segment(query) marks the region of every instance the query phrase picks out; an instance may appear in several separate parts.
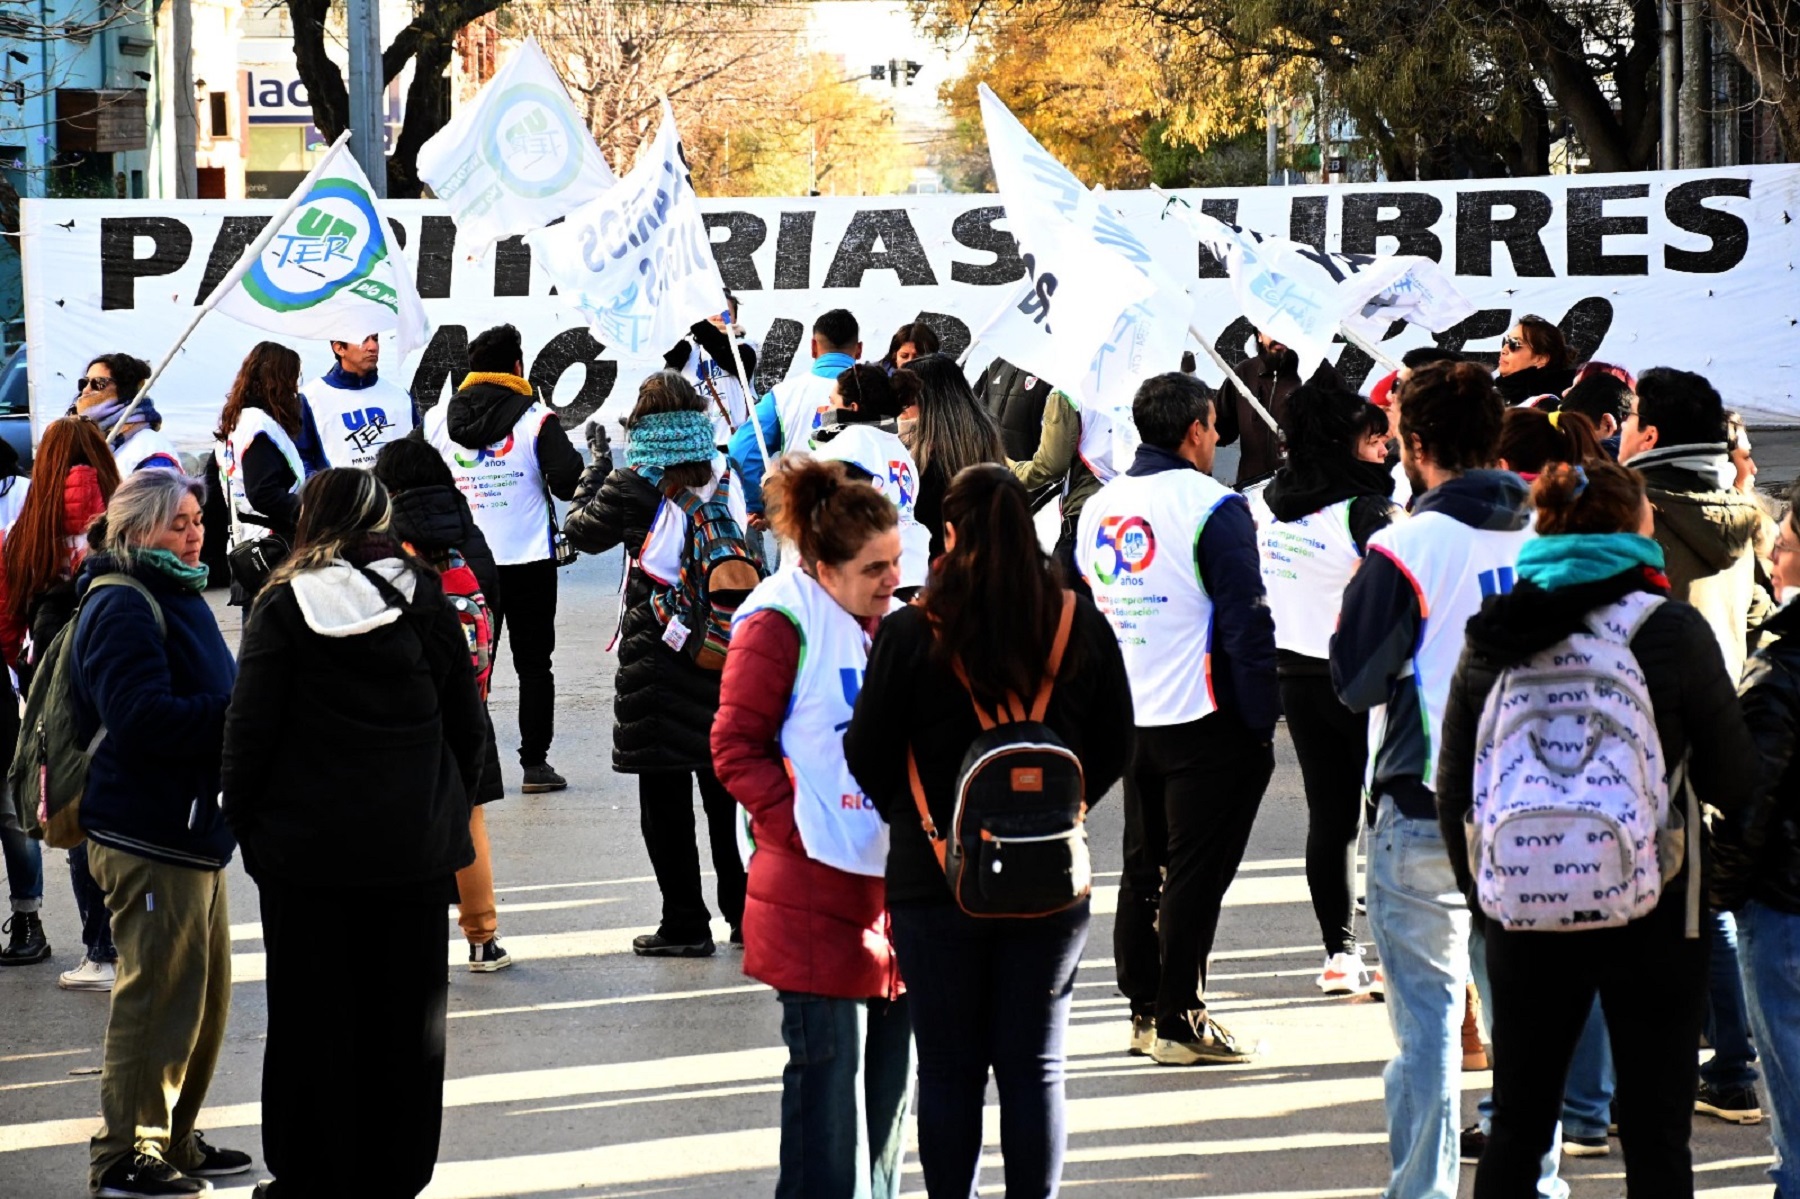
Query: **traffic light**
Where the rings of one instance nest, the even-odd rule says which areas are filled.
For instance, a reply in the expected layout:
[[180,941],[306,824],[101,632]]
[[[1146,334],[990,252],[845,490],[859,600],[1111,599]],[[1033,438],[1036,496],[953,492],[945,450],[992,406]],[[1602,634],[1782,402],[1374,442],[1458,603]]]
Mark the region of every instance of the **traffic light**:
[[871,66],[870,75],[870,79],[877,82],[886,80],[887,74],[887,64],[875,64]]
[[912,86],[922,68],[922,64],[912,61],[908,61],[903,64],[905,72],[905,85]]

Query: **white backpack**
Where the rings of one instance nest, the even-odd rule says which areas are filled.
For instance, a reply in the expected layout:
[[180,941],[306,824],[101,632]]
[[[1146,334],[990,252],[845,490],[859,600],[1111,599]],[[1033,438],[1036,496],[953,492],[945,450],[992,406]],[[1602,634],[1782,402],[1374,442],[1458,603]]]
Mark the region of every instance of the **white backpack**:
[[1467,830],[1471,868],[1483,912],[1509,930],[1574,931],[1621,926],[1654,910],[1666,883],[1682,868],[1688,822],[1670,799],[1685,790],[1685,764],[1676,768],[1671,786],[1645,680],[1629,642],[1663,598],[1637,591],[1588,615],[1589,631],[1579,632],[1501,673],[1487,697],[1478,728],[1473,799]]

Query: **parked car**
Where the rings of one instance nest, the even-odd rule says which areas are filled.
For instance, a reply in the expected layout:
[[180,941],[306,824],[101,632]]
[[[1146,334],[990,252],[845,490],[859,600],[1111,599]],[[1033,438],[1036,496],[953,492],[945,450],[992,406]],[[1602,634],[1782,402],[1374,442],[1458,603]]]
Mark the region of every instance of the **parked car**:
[[33,459],[33,442],[30,412],[26,349],[22,344],[0,367],[0,436],[17,452],[21,473],[29,473]]

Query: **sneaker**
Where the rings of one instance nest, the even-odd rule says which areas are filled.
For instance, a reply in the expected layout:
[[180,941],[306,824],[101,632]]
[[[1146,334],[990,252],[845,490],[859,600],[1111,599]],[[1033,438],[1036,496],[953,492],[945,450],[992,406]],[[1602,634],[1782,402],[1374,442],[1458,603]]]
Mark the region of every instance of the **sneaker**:
[[1328,996],[1356,994],[1366,988],[1368,973],[1359,952],[1339,952],[1329,956],[1316,980],[1317,987]]
[[1488,1138],[1486,1133],[1476,1124],[1462,1130],[1459,1139],[1459,1154],[1461,1162],[1473,1164],[1479,1162],[1485,1150]]
[[716,946],[709,935],[704,935],[696,940],[676,940],[665,937],[660,933],[639,935],[633,941],[633,953],[640,956],[679,957],[701,957],[712,956],[716,951]]
[[479,945],[471,943],[469,947],[469,969],[473,972],[493,972],[512,966],[512,959],[495,937],[487,942]]
[[103,1173],[93,1194],[100,1199],[159,1199],[170,1196],[191,1196],[211,1192],[211,1184],[204,1179],[189,1177],[161,1160],[146,1154],[138,1153],[119,1160]]
[[84,957],[78,966],[59,975],[58,984],[61,989],[79,991],[112,992],[116,979],[116,968],[113,962],[100,962]]
[[743,933],[741,925],[733,925],[730,930],[729,943],[732,946],[741,949],[744,945]]
[[1737,1088],[1716,1088],[1703,1081],[1699,1085],[1695,1103],[1695,1112],[1742,1125],[1753,1125],[1761,1122],[1762,1116],[1757,1095],[1753,1086]]
[[1611,1151],[1608,1139],[1605,1135],[1587,1136],[1578,1136],[1565,1134],[1562,1139],[1562,1154],[1567,1157],[1600,1157],[1609,1156]]
[[248,1154],[236,1150],[213,1147],[206,1143],[197,1130],[192,1135],[192,1144],[201,1155],[201,1163],[184,1171],[188,1177],[199,1179],[230,1176],[250,1171],[252,1160]]
[[522,793],[532,794],[558,791],[567,788],[567,781],[547,763],[523,767]]
[[39,914],[35,912],[17,912],[0,927],[0,931],[10,935],[6,948],[0,950],[0,966],[14,966],[39,963],[51,957],[52,950],[43,930]]
[[1152,1056],[1155,1039],[1155,1024],[1153,1015],[1133,1013],[1130,1018],[1131,1027],[1128,1048],[1128,1055],[1148,1057]]
[[1366,993],[1368,997],[1377,1002],[1385,1002],[1385,982],[1382,969],[1378,966],[1368,970],[1368,985]]
[[1206,1064],[1226,1064],[1247,1062],[1254,1057],[1254,1050],[1242,1047],[1230,1033],[1210,1017],[1204,1009],[1183,1013],[1173,1037],[1165,1036],[1162,1028],[1157,1028],[1150,1055],[1157,1064],[1182,1066]]

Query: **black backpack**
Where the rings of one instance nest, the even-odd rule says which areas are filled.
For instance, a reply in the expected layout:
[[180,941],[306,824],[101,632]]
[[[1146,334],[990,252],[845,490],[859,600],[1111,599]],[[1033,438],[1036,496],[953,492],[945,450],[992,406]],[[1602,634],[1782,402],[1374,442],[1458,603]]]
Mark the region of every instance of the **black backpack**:
[[[1040,917],[1066,910],[1089,897],[1092,872],[1085,828],[1085,781],[1079,759],[1043,720],[1070,635],[1074,610],[1073,593],[1064,592],[1062,612],[1042,683],[1028,711],[1017,697],[1009,696],[1005,708],[989,713],[969,694],[983,730],[971,744],[958,771],[951,829],[941,832],[931,817],[914,755],[908,748],[908,776],[920,818],[957,904],[969,915],[991,917]],[[954,669],[966,690],[970,683],[960,661]]]

